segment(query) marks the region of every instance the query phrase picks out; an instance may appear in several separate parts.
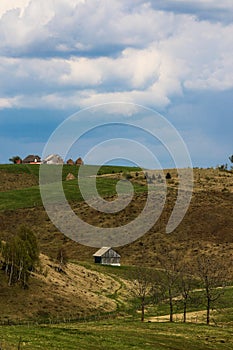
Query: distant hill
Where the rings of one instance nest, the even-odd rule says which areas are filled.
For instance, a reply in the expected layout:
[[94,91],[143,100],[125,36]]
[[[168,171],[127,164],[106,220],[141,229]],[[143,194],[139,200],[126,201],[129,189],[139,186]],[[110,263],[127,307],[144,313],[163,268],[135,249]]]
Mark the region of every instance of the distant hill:
[[[227,251],[231,249],[233,241],[233,218],[232,213],[233,191],[233,173],[228,171],[222,171],[214,169],[194,169],[194,190],[190,207],[183,221],[175,231],[169,235],[165,234],[165,228],[176,199],[178,182],[176,170],[170,169],[171,179],[167,180],[168,191],[166,204],[162,214],[158,221],[147,234],[137,241],[127,246],[120,248],[125,263],[136,263],[138,255],[141,254],[142,244],[147,253],[145,260],[148,264],[153,264],[153,252],[161,240],[175,241],[179,244],[187,244],[189,249],[198,249],[199,245],[205,246],[207,243],[225,245]],[[1,185],[0,200],[0,234],[3,238],[14,233],[16,228],[22,224],[29,225],[38,235],[42,252],[52,257],[56,254],[57,247],[64,241],[71,259],[86,260],[92,260],[92,254],[93,249],[81,246],[64,237],[50,221],[42,205],[38,186],[26,187],[26,181],[30,178],[29,183],[38,181],[39,165],[0,165],[0,173],[9,174],[16,179],[11,185],[18,189],[5,191]],[[136,191],[132,203],[119,213],[112,215],[97,212],[86,204],[82,202],[82,198],[78,192],[76,180],[64,181],[65,192],[75,212],[84,220],[94,225],[108,227],[130,222],[134,218],[141,212],[147,197],[147,189],[144,179],[136,174],[135,168],[115,167],[101,167],[102,174],[97,180],[100,193],[111,201],[115,199],[115,186],[124,171],[132,174],[130,179],[134,185]],[[74,173],[78,171],[76,166],[64,165],[64,179],[69,172]],[[152,178],[154,172],[148,171],[148,176]],[[24,182],[20,188],[20,182]]]
[[[20,189],[31,187],[39,184],[39,164],[0,164],[0,192],[11,190]],[[124,173],[132,171],[140,171],[141,169],[136,167],[116,166],[101,166],[98,172],[98,175],[111,174],[120,173]],[[76,177],[78,176],[79,166],[63,164],[63,174],[62,179],[64,181],[69,173],[72,173]],[[99,166],[92,166],[86,165],[82,167],[87,170],[99,168]],[[50,165],[51,169],[57,165]]]

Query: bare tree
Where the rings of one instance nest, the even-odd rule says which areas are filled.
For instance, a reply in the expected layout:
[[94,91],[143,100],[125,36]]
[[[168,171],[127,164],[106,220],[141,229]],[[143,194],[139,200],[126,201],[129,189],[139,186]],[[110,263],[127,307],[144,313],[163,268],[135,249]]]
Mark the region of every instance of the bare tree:
[[163,248],[157,255],[157,260],[159,261],[161,270],[159,276],[159,282],[161,287],[168,296],[169,302],[169,306],[170,322],[174,322],[173,321],[174,297],[179,294],[178,284],[181,272],[183,268],[183,255],[179,251],[175,250],[168,250],[167,248]]
[[181,294],[181,299],[183,306],[183,320],[184,324],[186,322],[187,308],[189,299],[191,299],[192,291],[193,290],[195,286],[194,282],[194,277],[192,273],[191,266],[187,263],[186,262],[183,266],[183,268],[180,274],[178,285],[179,290]]
[[203,285],[205,295],[206,307],[206,322],[208,326],[210,322],[210,311],[214,306],[217,300],[223,295],[224,291],[225,285],[226,287],[228,270],[226,262],[223,263],[223,259],[213,254],[205,255],[207,254],[202,254],[197,257],[197,262],[196,266],[197,270],[197,274],[201,280]]
[[136,296],[140,301],[141,316],[141,320],[143,323],[145,316],[145,309],[146,301],[147,297],[151,296],[153,291],[153,286],[155,282],[154,274],[152,269],[146,268],[139,266],[137,266],[131,276],[131,278],[133,282],[132,285],[132,291],[135,297]]
[[66,251],[62,246],[61,248],[59,248],[57,256],[57,261],[59,265],[58,267],[58,271],[61,272],[65,269],[64,268],[66,265],[68,261],[68,259]]

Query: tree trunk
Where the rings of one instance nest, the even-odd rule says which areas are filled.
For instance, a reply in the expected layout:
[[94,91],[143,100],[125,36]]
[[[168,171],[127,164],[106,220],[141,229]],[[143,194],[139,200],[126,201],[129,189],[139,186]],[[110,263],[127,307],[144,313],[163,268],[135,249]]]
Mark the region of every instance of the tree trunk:
[[171,289],[169,289],[169,298],[170,312],[170,322],[173,322],[173,301],[172,296]]
[[141,302],[141,322],[144,322],[145,308],[145,302],[144,297]]
[[186,319],[187,309],[187,299],[185,299],[184,302],[183,318],[183,322],[186,323]]
[[18,343],[18,350],[22,349],[21,348],[22,338],[20,336],[20,339]]
[[206,320],[208,326],[210,322],[210,299],[207,295],[207,311]]
[[14,268],[14,264],[13,259],[11,263],[11,268],[9,278],[8,285],[11,286],[12,282],[13,272]]
[[23,270],[23,263],[21,259],[20,263],[18,277],[18,281],[20,281],[22,272]]

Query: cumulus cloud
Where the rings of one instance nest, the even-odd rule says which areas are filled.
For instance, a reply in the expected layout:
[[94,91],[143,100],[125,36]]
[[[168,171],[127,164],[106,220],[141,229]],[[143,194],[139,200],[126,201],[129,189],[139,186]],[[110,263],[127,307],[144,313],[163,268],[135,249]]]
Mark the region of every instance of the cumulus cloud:
[[[1,82],[0,91],[1,95],[0,108],[22,107],[39,108],[40,104],[50,108],[80,108],[95,104],[118,100],[143,104],[148,106],[161,107],[167,106],[175,96],[181,96],[187,90],[225,90],[233,87],[233,64],[232,60],[233,50],[233,25],[224,23],[201,20],[191,14],[182,14],[169,11],[161,11],[160,1],[156,2],[136,1],[129,0],[124,2],[116,0],[107,1],[85,0],[29,1],[25,0],[17,3],[13,1],[11,9],[5,1],[5,9],[0,6],[0,41],[1,63],[0,72]],[[189,1],[191,7],[231,10],[231,1],[199,0],[195,2]],[[172,6],[185,4],[183,0],[167,1]]]
[[[233,5],[231,0],[225,0],[220,2],[213,0],[186,1],[182,0],[165,1],[125,1],[113,0],[109,1],[89,0],[59,0],[55,1],[39,0],[41,1],[31,0],[12,1],[11,3],[2,0],[0,10],[0,50],[6,55],[36,55],[62,55],[82,53],[95,55],[102,54],[118,54],[124,47],[144,48],[155,41],[160,41],[176,33],[182,22],[187,22],[190,16],[193,20],[193,14],[191,10],[203,8],[207,11],[224,11],[229,15],[233,15]],[[191,11],[183,11],[187,6]],[[178,10],[174,12],[177,6]],[[179,14],[184,12],[185,15]]]
[[17,8],[21,10],[21,12],[22,14],[24,10],[28,5],[30,1],[31,0],[10,0],[12,1],[5,0],[1,0],[0,5],[0,17],[8,11],[12,10],[13,9],[17,9]]

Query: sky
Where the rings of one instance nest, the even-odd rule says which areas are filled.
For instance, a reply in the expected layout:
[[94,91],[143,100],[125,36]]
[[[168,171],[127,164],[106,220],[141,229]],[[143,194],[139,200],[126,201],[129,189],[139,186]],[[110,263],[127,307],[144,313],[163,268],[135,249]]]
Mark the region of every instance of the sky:
[[[89,113],[82,113],[83,109],[96,110],[96,105],[105,104],[106,108],[99,107],[101,112],[92,113],[97,124],[114,122],[133,123],[138,117],[147,130],[158,130],[156,115],[158,113],[173,125],[186,144],[193,166],[206,167],[229,163],[228,158],[233,152],[233,0],[107,0],[0,0],[0,163],[7,163],[12,156],[18,155],[23,158],[30,154],[42,155],[46,144],[50,136],[59,125],[76,112],[80,113],[77,119],[76,127],[88,131],[82,135],[78,144],[68,151],[66,156],[87,158],[90,162],[98,164],[104,152],[111,158],[111,151],[116,158],[116,144],[101,144],[95,157],[89,155],[91,148],[108,139],[119,137],[133,139],[155,153],[162,167],[171,167],[170,156],[164,152],[167,140],[163,146],[146,132],[139,133],[131,128],[119,128],[117,132],[112,128],[97,128],[96,133],[88,130]],[[61,150],[65,144],[61,136],[57,150]],[[150,167],[149,161],[143,156],[142,166]],[[167,129],[165,139],[170,137]]]

